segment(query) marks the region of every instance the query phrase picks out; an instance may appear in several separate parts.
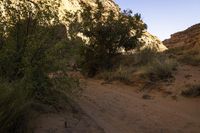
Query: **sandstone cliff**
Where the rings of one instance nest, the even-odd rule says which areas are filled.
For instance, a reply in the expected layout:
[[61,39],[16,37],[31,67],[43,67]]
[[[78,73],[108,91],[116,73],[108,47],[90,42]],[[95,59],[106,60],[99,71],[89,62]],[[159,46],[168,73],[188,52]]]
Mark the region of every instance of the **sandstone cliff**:
[[[62,0],[61,6],[60,9],[61,14],[65,12],[62,11],[66,10],[71,12],[75,12],[79,10],[81,10],[80,2],[83,2],[89,5],[95,9],[96,5],[97,6],[95,1],[97,0]],[[119,12],[120,10],[120,9],[117,4],[114,3],[113,0],[101,0],[105,9],[109,11],[110,10],[114,11],[115,12]]]
[[[59,14],[60,18],[64,18],[62,17],[65,16],[65,11],[69,11],[67,12],[73,13],[79,10],[81,10],[81,7],[80,2],[83,2],[89,5],[95,10],[96,6],[97,8],[96,0],[61,0],[59,11]],[[160,40],[156,37],[150,34],[149,32],[145,31],[144,32],[144,33],[140,40],[145,45],[142,48],[148,47],[157,49],[157,51],[161,52],[167,50],[167,49]],[[120,9],[118,5],[112,0],[101,0],[105,9],[109,11],[111,10],[115,13],[118,14],[120,13]],[[18,2],[18,0],[14,0],[12,1]],[[65,23],[66,25],[68,24],[66,23]],[[38,0],[34,0],[36,1]],[[52,0],[48,0],[50,1]]]
[[[63,14],[64,10],[66,10],[70,12],[76,12],[76,11],[81,9],[80,2],[82,1],[89,5],[91,5],[94,9],[94,11],[96,6],[95,0],[62,0],[61,8],[60,9],[61,15]],[[166,48],[161,41],[156,37],[150,34],[149,32],[145,31],[144,32],[144,33],[140,40],[144,43],[144,46],[142,48],[148,47],[150,48],[154,48],[159,52],[161,52],[167,50],[167,46]],[[106,9],[106,10],[110,11],[109,10],[115,11],[113,12],[117,13],[115,14],[120,13],[120,9],[118,5],[112,0],[102,0],[103,5]]]
[[150,48],[154,49],[153,48],[159,52],[162,52],[168,49],[167,48],[164,44],[163,46],[163,44],[159,39],[159,38],[153,35],[146,31],[146,32],[143,33],[143,35],[140,40],[144,43],[144,46],[141,47],[141,49],[147,48],[146,47]]
[[189,28],[185,30],[171,35],[171,38],[163,41],[164,44],[169,48],[185,48],[190,49],[195,48],[195,49],[200,47],[200,23],[195,25],[194,25]]

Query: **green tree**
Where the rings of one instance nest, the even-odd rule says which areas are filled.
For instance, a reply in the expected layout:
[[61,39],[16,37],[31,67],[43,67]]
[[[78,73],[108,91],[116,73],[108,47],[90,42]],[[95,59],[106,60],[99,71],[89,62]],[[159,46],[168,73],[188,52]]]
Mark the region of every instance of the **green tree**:
[[[27,127],[27,120],[29,120],[30,113],[32,113],[36,106],[40,105],[39,108],[50,105],[57,109],[60,108],[60,101],[67,102],[67,95],[71,94],[73,90],[72,91],[73,82],[75,86],[74,80],[69,78],[66,73],[69,54],[69,45],[70,41],[66,38],[65,26],[60,24],[58,15],[58,11],[60,0],[48,1],[50,0],[37,0],[37,2],[30,0],[19,0],[15,1],[7,0],[0,0],[0,74],[0,132],[7,133],[13,133],[17,132],[21,133],[26,132],[25,127]],[[63,30],[63,34],[59,32]]]
[[83,45],[81,51],[81,55],[82,59],[80,63],[82,68],[83,72],[89,76],[94,76],[98,72],[103,69],[109,69],[113,67],[113,63],[112,61],[114,57],[119,54],[120,49],[130,50],[140,45],[138,38],[140,38],[143,32],[143,30],[147,28],[146,24],[143,23],[139,14],[132,15],[132,11],[126,10],[121,13],[115,13],[112,11],[107,11],[99,0],[97,0],[97,9],[93,10],[92,7],[88,5],[83,2],[81,4],[83,11],[76,12],[75,16],[81,17],[74,20],[70,27],[70,31],[73,31],[73,36],[75,36],[79,33],[81,33],[90,40],[87,43]]

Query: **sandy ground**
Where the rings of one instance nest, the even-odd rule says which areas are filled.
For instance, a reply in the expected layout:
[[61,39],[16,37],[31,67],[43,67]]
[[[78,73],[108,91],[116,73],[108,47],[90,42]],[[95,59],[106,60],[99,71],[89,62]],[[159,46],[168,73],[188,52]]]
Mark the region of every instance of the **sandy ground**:
[[[38,125],[40,125],[36,127],[35,133],[200,133],[200,98],[185,98],[177,94],[181,89],[186,85],[184,84],[198,83],[200,79],[200,73],[199,68],[192,69],[188,66],[179,69],[176,73],[176,78],[174,82],[170,83],[165,83],[161,84],[161,88],[168,89],[169,93],[162,91],[141,92],[141,88],[139,86],[130,86],[117,82],[112,83],[108,84],[103,82],[103,81],[91,79],[84,80],[83,93],[81,97],[77,101],[82,109],[82,113],[77,116],[69,116],[69,114],[50,114],[42,115],[39,119]],[[176,95],[176,98],[173,96]]]
[[120,84],[111,84],[101,85],[101,81],[94,81],[92,80],[87,82],[89,87],[86,87],[83,97],[81,98],[80,105],[87,114],[107,133],[180,133],[198,133],[200,130],[200,99],[189,99],[181,98],[177,100],[174,100],[170,98],[154,97],[148,100],[147,99],[143,99],[141,94],[134,90],[134,88]]
[[163,83],[162,88],[163,90],[167,91],[171,91],[176,94],[179,95],[181,91],[185,89],[187,85],[195,85],[200,84],[200,67],[196,66],[197,67],[187,65],[183,65],[181,64],[177,71],[174,74],[175,80],[171,83]]

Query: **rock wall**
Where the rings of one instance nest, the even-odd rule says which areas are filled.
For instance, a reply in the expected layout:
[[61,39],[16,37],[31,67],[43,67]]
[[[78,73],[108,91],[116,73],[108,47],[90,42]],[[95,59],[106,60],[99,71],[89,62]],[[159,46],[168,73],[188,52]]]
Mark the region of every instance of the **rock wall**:
[[[81,7],[80,2],[83,2],[89,5],[95,10],[96,6],[97,8],[96,0],[61,0],[59,12],[59,16],[61,19],[65,15],[65,11],[67,11],[73,13],[79,10],[81,10]],[[156,37],[150,34],[149,32],[145,31],[144,32],[144,33],[140,40],[141,40],[142,44],[144,41],[144,47],[141,48],[147,47],[154,48],[158,50],[160,52],[165,51],[167,49],[160,40]],[[120,13],[120,9],[118,5],[112,0],[101,0],[102,3],[105,9],[109,11],[111,10],[115,12],[114,13],[118,14]],[[18,0],[13,0],[14,2],[18,2]],[[62,22],[67,26],[68,23],[66,23]],[[34,0],[36,1],[38,0]],[[48,0],[50,1],[52,0]]]
[[[157,37],[150,34],[149,32],[145,31],[144,32],[144,33],[140,40],[143,42],[144,42],[144,46],[142,48],[148,47],[150,48],[154,48],[159,52],[161,52],[167,50],[167,47],[164,46],[162,42],[163,41],[160,41]],[[61,10],[60,8],[61,14],[62,14],[64,10],[71,11],[69,12],[74,12],[81,9],[80,4],[79,5],[80,1],[86,2],[85,3],[89,5],[91,5],[95,10],[96,5],[95,0],[62,0],[63,3],[61,5]],[[112,0],[102,0],[103,5],[106,9],[107,10],[109,11],[110,10],[114,11],[116,14],[119,13],[120,13],[120,9],[118,5]]]
[[[65,10],[72,12],[76,12],[76,11],[81,9],[80,2],[83,2],[89,5],[94,8],[97,6],[96,1],[97,0],[62,0],[60,11],[63,12]],[[119,6],[112,1],[114,0],[101,0],[105,9],[109,11],[110,10],[114,11],[115,12],[119,12],[120,10]]]
[[180,47],[185,48],[189,48],[200,47],[200,23],[195,25],[194,25],[185,30],[171,35],[171,38],[169,39],[164,40],[163,43],[169,48],[182,48]]
[[141,49],[148,48],[146,47],[151,48],[153,49],[153,48],[159,52],[162,52],[168,49],[167,48],[164,44],[163,46],[162,40],[161,42],[160,39],[157,37],[153,35],[146,31],[146,32],[143,33],[143,35],[140,40],[142,41],[140,42],[144,42],[144,46],[141,47]]

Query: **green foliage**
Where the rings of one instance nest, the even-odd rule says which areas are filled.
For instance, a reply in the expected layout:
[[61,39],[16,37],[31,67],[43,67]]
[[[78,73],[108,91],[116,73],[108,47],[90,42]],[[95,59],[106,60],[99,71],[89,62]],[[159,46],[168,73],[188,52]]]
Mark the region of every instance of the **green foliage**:
[[77,19],[73,22],[71,27],[71,31],[73,31],[73,37],[80,33],[84,36],[88,38],[88,43],[82,46],[81,51],[81,55],[82,59],[80,63],[84,73],[89,76],[93,76],[97,73],[102,70],[109,69],[113,67],[113,63],[112,61],[115,56],[119,53],[120,49],[130,50],[136,47],[139,43],[138,39],[141,35],[143,31],[147,26],[142,22],[141,17],[139,14],[132,16],[132,11],[125,11],[117,15],[112,11],[107,11],[103,6],[100,0],[95,1],[98,5],[97,10],[92,10],[92,8],[84,3],[81,3],[83,10],[76,14],[80,14],[81,18],[81,22]]
[[[0,12],[2,13],[0,16],[0,126],[0,132],[7,133],[20,133],[27,132],[26,128],[30,119],[33,115],[31,113],[44,106],[48,106],[58,110],[69,102],[69,96],[74,92],[73,88],[75,88],[77,82],[67,76],[67,66],[70,55],[69,46],[71,42],[66,37],[65,27],[59,23],[58,14],[59,0],[52,1],[46,0],[38,0],[37,3],[30,1],[18,0],[16,3],[9,0],[6,1],[0,0]],[[63,30],[63,32],[59,32]]]
[[21,85],[24,85],[20,83],[11,83],[13,84],[3,81],[1,81],[0,90],[0,114],[0,122],[1,126],[0,131],[3,132],[7,133],[11,132],[15,133],[16,132],[25,132],[25,130],[27,130],[28,118],[30,114],[32,101],[29,99],[30,93],[29,95],[29,90],[24,89]]

